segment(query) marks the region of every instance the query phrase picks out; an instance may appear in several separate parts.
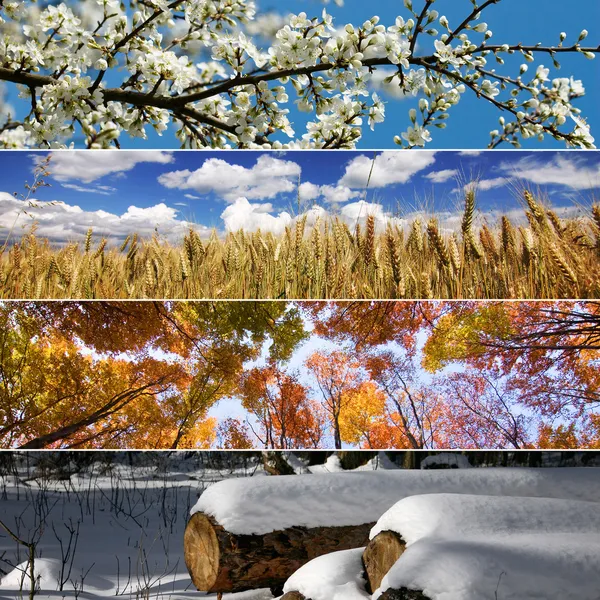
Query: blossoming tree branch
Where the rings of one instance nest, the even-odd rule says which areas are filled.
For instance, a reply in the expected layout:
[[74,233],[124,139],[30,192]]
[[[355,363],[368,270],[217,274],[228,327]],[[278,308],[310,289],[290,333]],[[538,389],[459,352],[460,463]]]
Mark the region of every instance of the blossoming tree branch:
[[[0,126],[0,147],[65,147],[84,139],[89,148],[118,147],[122,135],[145,138],[150,127],[161,133],[174,125],[181,147],[352,148],[359,141],[365,121],[372,128],[384,121],[386,108],[373,85],[377,69],[385,69],[384,86],[396,88],[394,95],[419,96],[418,107],[409,110],[406,130],[395,132],[394,143],[405,148],[423,147],[433,139],[433,131],[444,128],[452,108],[468,93],[498,108],[500,126],[489,134],[492,149],[506,143],[518,147],[521,139],[550,136],[572,147],[593,148],[594,138],[576,102],[585,92],[582,82],[571,77],[550,77],[561,55],[574,52],[592,60],[600,49],[585,42],[587,30],[571,41],[561,32],[555,45],[495,43],[484,17],[486,9],[503,0],[464,0],[464,20],[454,23],[434,9],[435,0],[404,0],[402,12],[392,24],[382,24],[377,15],[360,25],[335,23],[325,9],[320,17],[310,18],[304,13],[289,16],[284,25],[271,32],[271,47],[260,49],[260,40],[267,39],[253,0],[90,0],[60,5],[0,0],[0,78],[6,87],[14,83],[27,107],[19,116],[8,114]],[[304,132],[294,131],[288,106],[294,101],[299,110],[313,115]],[[510,73],[504,59],[519,54],[523,61],[518,73]]]

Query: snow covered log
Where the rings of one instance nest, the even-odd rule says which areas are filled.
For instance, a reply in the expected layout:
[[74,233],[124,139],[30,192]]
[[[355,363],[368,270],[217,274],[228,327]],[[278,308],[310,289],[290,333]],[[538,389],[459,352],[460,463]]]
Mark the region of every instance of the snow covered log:
[[[218,482],[205,490],[191,512],[202,514],[190,522],[186,536],[186,562],[195,584],[202,591],[240,591],[262,587],[277,589],[293,571],[314,557],[337,550],[366,546],[369,537],[349,532],[365,531],[399,500],[415,495],[432,493],[491,494],[502,496],[549,497],[592,501],[600,498],[600,469],[590,468],[555,469],[501,468],[476,469],[371,471],[231,479]],[[401,530],[402,538],[409,542]]]
[[404,498],[383,515],[371,532],[372,542],[379,534],[394,531],[406,542],[405,550],[384,576],[378,589],[373,589],[373,600],[480,600],[484,598],[528,598],[597,600],[600,583],[600,511],[598,502],[545,498],[488,496],[463,494],[430,494]]
[[372,593],[379,588],[384,577],[400,557],[404,551],[406,546],[400,535],[394,531],[382,531],[370,540],[362,556],[367,582],[368,582],[367,589]]
[[212,592],[234,592],[267,587],[279,594],[285,581],[302,565],[319,556],[340,550],[364,547],[374,522],[356,525],[311,527],[295,526],[260,534],[238,534],[227,530],[213,518],[201,512],[192,515],[184,533],[184,554],[187,567],[195,586],[201,591]]

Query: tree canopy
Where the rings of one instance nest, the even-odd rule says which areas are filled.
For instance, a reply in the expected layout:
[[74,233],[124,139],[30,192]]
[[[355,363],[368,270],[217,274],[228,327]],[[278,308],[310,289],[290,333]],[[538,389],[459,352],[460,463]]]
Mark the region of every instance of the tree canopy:
[[[600,303],[591,301],[522,302],[422,301],[320,302],[257,301],[99,302],[23,302],[0,304],[0,443],[1,447],[47,448],[150,448],[247,447],[282,448],[354,447],[415,449],[448,447],[465,448],[599,447],[600,443]],[[219,407],[226,399],[239,408],[225,411]]]

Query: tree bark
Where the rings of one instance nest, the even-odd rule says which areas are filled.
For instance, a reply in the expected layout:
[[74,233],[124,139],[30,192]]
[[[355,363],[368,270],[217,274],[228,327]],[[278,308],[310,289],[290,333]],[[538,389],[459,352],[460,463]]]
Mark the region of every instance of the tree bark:
[[295,473],[293,468],[282,453],[278,451],[263,451],[262,454],[263,464],[265,471],[271,475],[294,475]]
[[211,517],[201,513],[195,513],[189,521],[184,534],[184,555],[186,564],[194,584],[199,590],[214,593],[235,592],[268,587],[278,595],[282,593],[283,584],[296,570],[309,561],[321,555],[337,551],[361,547],[367,544],[370,530],[375,523],[368,523],[355,526],[325,527],[294,527],[259,535],[236,534],[229,532]]
[[382,531],[373,538],[367,545],[363,554],[363,563],[365,570],[365,576],[367,580],[367,591],[371,594],[381,586],[382,580],[403,553],[405,549],[405,543],[397,532],[390,531]]
[[352,470],[365,465],[370,460],[377,456],[378,452],[360,451],[342,451],[337,453],[339,458],[341,467],[345,470]]

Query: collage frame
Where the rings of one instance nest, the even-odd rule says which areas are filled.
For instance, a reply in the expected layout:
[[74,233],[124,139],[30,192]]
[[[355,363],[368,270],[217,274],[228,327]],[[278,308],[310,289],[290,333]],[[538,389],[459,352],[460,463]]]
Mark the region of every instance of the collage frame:
[[102,600],[111,596],[140,600],[497,600],[599,600],[600,555],[600,154],[594,145],[600,93],[598,29],[600,6],[555,0],[408,0],[362,4],[352,0],[288,0],[285,7],[256,0],[0,0],[0,600]]

